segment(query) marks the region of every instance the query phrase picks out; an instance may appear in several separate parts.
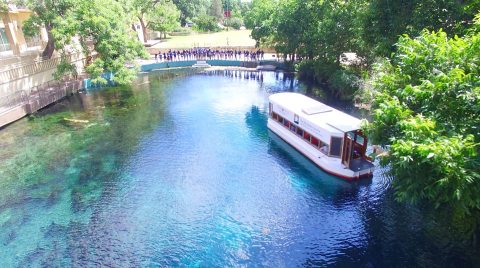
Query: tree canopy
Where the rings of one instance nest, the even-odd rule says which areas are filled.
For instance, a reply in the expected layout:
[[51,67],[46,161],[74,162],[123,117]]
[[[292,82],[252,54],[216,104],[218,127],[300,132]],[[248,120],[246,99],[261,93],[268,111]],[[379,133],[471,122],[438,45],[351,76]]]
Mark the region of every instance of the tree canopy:
[[366,46],[374,55],[389,56],[391,52],[395,50],[395,44],[401,34],[407,34],[411,36],[418,36],[423,29],[439,31],[441,29],[448,34],[464,34],[471,24],[476,13],[480,8],[480,2],[475,0],[458,1],[456,0],[401,0],[397,1],[385,0],[375,0],[369,2],[368,6],[364,13],[362,20],[363,28],[362,36]]
[[161,5],[156,5],[152,11],[147,14],[147,22],[148,20],[147,28],[157,31],[165,33],[169,31],[173,31],[176,28],[180,26],[180,12],[175,5],[171,2],[168,1]]
[[458,1],[454,0],[402,0],[398,1],[384,0],[368,0],[350,1],[336,0],[328,1],[306,0],[253,0],[250,9],[245,18],[246,26],[252,29],[252,37],[260,44],[276,47],[282,53],[295,53],[300,57],[318,61],[329,64],[338,61],[341,53],[348,52],[354,52],[361,56],[365,63],[369,64],[375,61],[377,57],[389,56],[395,49],[395,43],[402,34],[417,35],[424,29],[433,30],[443,29],[449,35],[465,33],[471,25],[474,17],[480,8],[480,2],[475,0]]
[[0,2],[0,12],[6,12],[8,11],[8,7],[7,3],[3,2]]
[[480,79],[479,75],[480,57],[480,31],[476,30],[464,37],[450,37],[443,31],[431,32],[424,30],[419,37],[412,38],[407,35],[402,36],[396,46],[396,51],[391,61],[385,61],[377,67],[373,80],[374,98],[373,122],[366,127],[374,143],[389,145],[389,155],[383,159],[383,164],[388,164],[395,176],[394,185],[398,199],[413,202],[428,200],[439,206],[447,205],[455,207],[459,212],[466,213],[480,209],[480,175],[479,171],[480,161]]
[[[66,54],[75,49],[78,42],[83,52],[87,57],[94,56],[94,61],[85,69],[95,81],[102,82],[106,81],[100,75],[105,72],[111,72],[115,74],[114,81],[121,84],[129,83],[134,78],[135,70],[127,68],[126,64],[137,57],[146,55],[143,47],[129,27],[129,20],[122,5],[114,0],[49,0],[41,1],[29,0],[28,5],[34,13],[25,23],[26,34],[38,31],[38,27],[45,26],[49,38],[47,46],[43,54],[47,57],[51,57],[55,48],[62,54],[63,59],[57,71],[57,76],[62,76],[65,72],[74,71],[74,68],[69,68],[69,63],[65,60]],[[93,43],[93,50],[88,44]]]

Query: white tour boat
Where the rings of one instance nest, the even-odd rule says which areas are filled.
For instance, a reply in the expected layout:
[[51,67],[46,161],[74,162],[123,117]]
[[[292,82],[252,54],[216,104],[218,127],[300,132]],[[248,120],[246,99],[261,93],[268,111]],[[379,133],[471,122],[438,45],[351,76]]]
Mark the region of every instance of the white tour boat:
[[326,172],[338,177],[349,180],[355,180],[365,177],[372,177],[374,166],[370,158],[366,156],[367,139],[360,129],[361,120],[340,111],[301,94],[295,93],[278,93],[270,96],[268,127],[273,132],[299,151]]

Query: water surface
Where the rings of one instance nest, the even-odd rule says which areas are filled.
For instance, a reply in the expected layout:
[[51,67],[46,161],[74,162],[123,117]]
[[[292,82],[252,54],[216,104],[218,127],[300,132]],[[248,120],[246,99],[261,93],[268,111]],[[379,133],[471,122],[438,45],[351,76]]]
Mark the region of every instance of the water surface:
[[[324,173],[268,130],[266,126],[269,93],[285,91],[305,91],[304,86],[289,75],[278,73],[261,73],[229,70],[198,73],[191,71],[143,74],[132,88],[113,88],[78,94],[0,130],[0,267],[38,267],[49,266],[70,267],[177,267],[316,267],[320,266],[349,267],[474,266],[479,263],[478,251],[437,215],[418,208],[395,203],[388,186],[390,179],[379,169],[373,179],[357,183],[348,183]],[[350,113],[359,114],[353,109],[325,98],[326,102]]]

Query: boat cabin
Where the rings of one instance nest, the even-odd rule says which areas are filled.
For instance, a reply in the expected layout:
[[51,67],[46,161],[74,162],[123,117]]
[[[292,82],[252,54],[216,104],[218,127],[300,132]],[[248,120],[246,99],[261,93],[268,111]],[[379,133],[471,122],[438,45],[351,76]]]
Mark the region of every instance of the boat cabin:
[[[358,119],[322,103],[298,93],[278,93],[270,96],[269,111],[269,119],[281,126],[289,132],[302,140],[328,158],[337,159],[340,164],[344,167],[356,172],[367,170],[371,171],[373,165],[366,154],[368,140],[360,129],[362,121]],[[268,127],[278,134],[274,127]],[[286,139],[283,137],[288,143],[290,138]],[[303,148],[296,148],[301,151]]]

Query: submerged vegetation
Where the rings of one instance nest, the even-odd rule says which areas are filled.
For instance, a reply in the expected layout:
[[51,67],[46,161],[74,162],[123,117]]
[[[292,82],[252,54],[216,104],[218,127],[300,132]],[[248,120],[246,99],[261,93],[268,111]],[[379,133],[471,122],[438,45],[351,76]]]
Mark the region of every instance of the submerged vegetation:
[[[128,153],[138,145],[138,134],[150,131],[163,116],[164,112],[164,98],[159,91],[137,91],[127,88],[110,88],[106,93],[99,95],[92,101],[92,97],[85,98],[81,95],[73,96],[66,108],[59,104],[49,110],[59,110],[53,113],[35,115],[13,127],[25,133],[16,137],[8,136],[8,133],[2,133],[0,144],[5,150],[0,151],[0,157],[5,160],[0,163],[0,185],[2,189],[9,189],[9,191],[3,191],[0,197],[0,207],[4,206],[12,200],[26,199],[30,196],[19,196],[19,193],[26,193],[30,190],[34,191],[34,197],[43,200],[51,197],[42,195],[42,187],[60,178],[69,178],[63,183],[57,185],[61,188],[67,188],[71,185],[79,185],[78,181],[90,184],[101,184],[105,178],[114,177],[117,156]],[[99,147],[97,143],[114,144],[119,151],[112,152],[104,151],[106,147]],[[102,159],[92,159],[91,155],[102,155]],[[124,123],[129,125],[128,131],[124,131]],[[82,191],[86,191],[90,188],[86,184]],[[85,108],[89,109],[88,113],[83,112]],[[11,151],[13,147],[21,150]],[[21,144],[18,148],[12,144]],[[159,81],[153,81],[158,86]],[[45,193],[52,192],[45,189]]]

